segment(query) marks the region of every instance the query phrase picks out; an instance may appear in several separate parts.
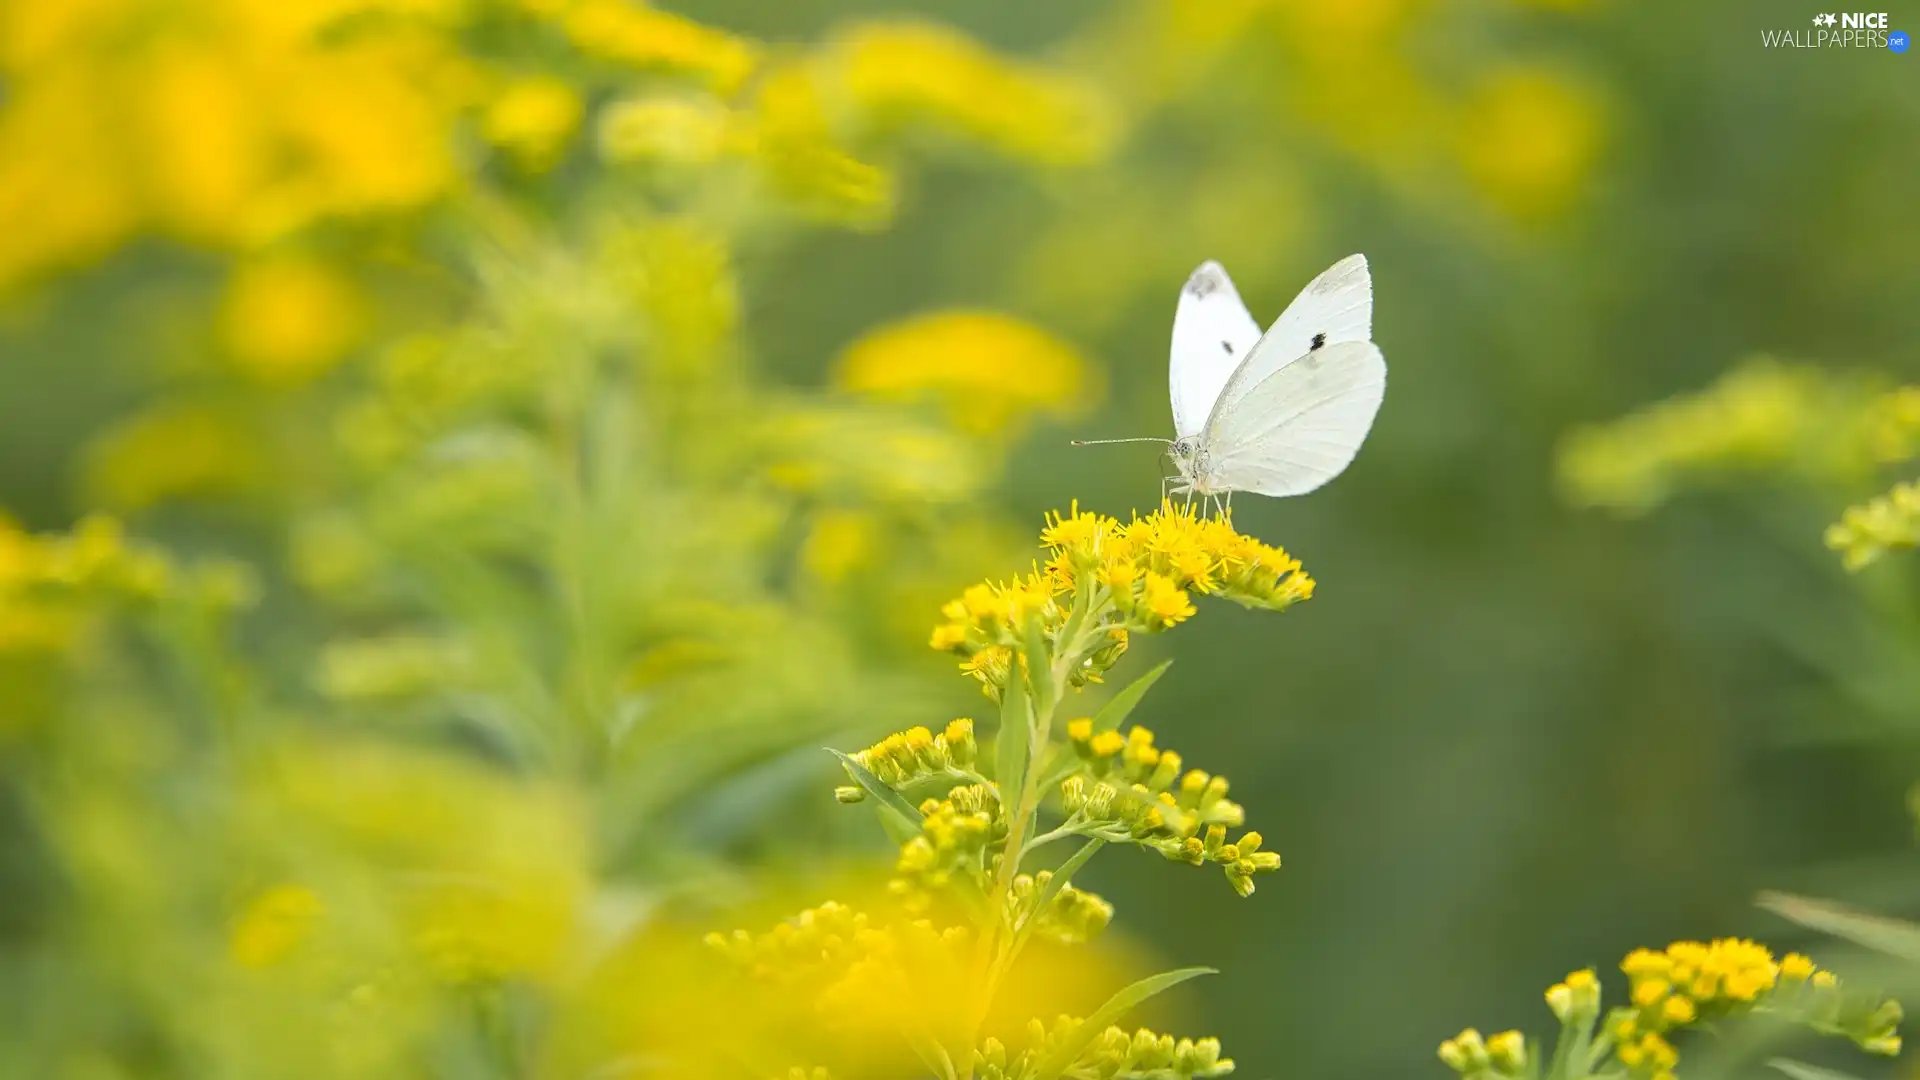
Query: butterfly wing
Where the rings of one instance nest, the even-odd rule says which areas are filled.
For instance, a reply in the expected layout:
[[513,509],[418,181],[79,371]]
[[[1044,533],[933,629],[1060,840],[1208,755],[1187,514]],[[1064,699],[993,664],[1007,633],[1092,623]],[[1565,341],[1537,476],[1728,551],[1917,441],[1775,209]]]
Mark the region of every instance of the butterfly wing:
[[1272,496],[1300,495],[1315,490],[1346,469],[1366,437],[1384,398],[1386,367],[1380,350],[1369,341],[1343,343],[1312,349],[1253,384],[1233,387],[1223,394],[1208,423],[1200,446],[1207,459],[1207,480],[1215,489],[1245,491]]
[[1199,434],[1223,388],[1261,339],[1260,329],[1244,305],[1223,267],[1211,260],[1196,268],[1181,291],[1174,321],[1170,361],[1170,394],[1177,438],[1185,438]]
[[1267,331],[1215,400],[1216,406],[1237,392],[1243,392],[1287,365],[1317,349],[1338,344],[1371,341],[1372,290],[1369,268],[1364,255],[1356,254],[1340,260],[1309,283]]

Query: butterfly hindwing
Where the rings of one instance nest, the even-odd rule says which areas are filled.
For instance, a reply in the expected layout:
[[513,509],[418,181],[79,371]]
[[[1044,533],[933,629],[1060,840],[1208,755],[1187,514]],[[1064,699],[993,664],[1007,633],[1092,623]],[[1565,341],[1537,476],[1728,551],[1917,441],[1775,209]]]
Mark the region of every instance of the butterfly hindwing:
[[1383,400],[1386,377],[1384,358],[1373,342],[1348,342],[1311,349],[1254,384],[1234,386],[1220,397],[1201,442],[1209,461],[1208,482],[1221,490],[1247,491],[1272,496],[1292,496],[1312,491],[1335,477],[1350,464],[1367,435]]

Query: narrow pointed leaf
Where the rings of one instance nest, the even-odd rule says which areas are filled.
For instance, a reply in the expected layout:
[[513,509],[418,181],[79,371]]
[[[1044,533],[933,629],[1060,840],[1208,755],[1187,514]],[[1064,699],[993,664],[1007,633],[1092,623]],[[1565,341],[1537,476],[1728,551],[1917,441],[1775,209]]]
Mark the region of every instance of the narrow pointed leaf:
[[[919,810],[894,789],[881,780],[850,755],[833,748],[827,748],[847,769],[859,785],[877,800],[882,812],[882,822],[891,837],[900,843],[920,833],[923,817]],[[895,828],[904,828],[904,835]],[[888,827],[889,819],[894,823]]]
[[1093,729],[1095,733],[1116,730],[1170,666],[1173,660],[1169,659],[1162,662],[1131,683],[1107,702],[1094,718]]
[[1758,905],[1800,925],[1827,933],[1889,956],[1911,961],[1920,961],[1920,926],[1899,920],[1858,912],[1834,903],[1775,892],[1765,892],[1757,898]]
[[1098,1010],[1088,1017],[1043,1060],[1034,1076],[1038,1080],[1058,1080],[1098,1035],[1139,1004],[1174,986],[1199,976],[1216,973],[1216,969],[1204,967],[1190,967],[1165,972],[1139,980],[1117,992]]
[[1051,658],[1038,617],[1029,617],[1024,632],[1024,648],[1027,658],[1027,678],[1030,684],[1030,693],[1036,715],[1047,716],[1054,704],[1052,697],[1054,688],[1051,667]]
[[1766,1063],[1771,1067],[1778,1070],[1794,1080],[1859,1080],[1851,1074],[1823,1067],[1783,1058],[1773,1058]]
[[1012,951],[1017,952],[1031,934],[1036,923],[1062,889],[1070,883],[1071,876],[1086,864],[1107,842],[1095,837],[1089,840],[1054,871],[1049,879],[1041,888],[1026,918],[1018,929]]

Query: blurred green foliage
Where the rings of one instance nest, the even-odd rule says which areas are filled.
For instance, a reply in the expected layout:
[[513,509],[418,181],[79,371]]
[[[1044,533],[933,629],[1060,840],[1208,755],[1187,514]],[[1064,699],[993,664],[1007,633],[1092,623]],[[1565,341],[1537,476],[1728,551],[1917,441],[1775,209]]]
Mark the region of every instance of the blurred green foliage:
[[[822,878],[886,855],[882,837],[823,797],[836,766],[823,752],[978,707],[925,634],[956,585],[1027,566],[1026,523],[1073,500],[1112,512],[1153,502],[1151,449],[1067,450],[1066,436],[1165,432],[1165,342],[1177,285],[1201,258],[1224,260],[1262,321],[1336,256],[1369,254],[1392,392],[1354,469],[1312,499],[1238,506],[1237,525],[1299,554],[1322,584],[1317,602],[1285,621],[1222,610],[1161,651],[1178,661],[1136,717],[1232,775],[1287,867],[1251,906],[1123,859],[1088,875],[1156,952],[1224,972],[1176,992],[1249,1070],[1401,1075],[1469,1021],[1536,1016],[1543,982],[1657,940],[1794,933],[1749,900],[1770,885],[1920,916],[1903,799],[1916,768],[1911,569],[1894,557],[1847,576],[1822,530],[1897,478],[1798,419],[1915,378],[1920,107],[1908,59],[1879,50],[1763,50],[1760,30],[1802,26],[1812,12],[1777,0],[1669,5],[1402,0],[893,5],[705,0],[664,11],[614,0],[4,0],[0,18],[0,503],[20,526],[0,526],[0,1068],[23,1075],[588,1075],[646,1028],[625,1010],[671,980],[674,926],[708,929],[736,901],[783,914],[834,893]],[[1634,521],[1571,507],[1555,489],[1563,435],[1700,386],[1755,352],[1842,374],[1780,406],[1818,452],[1787,487],[1737,482]]]

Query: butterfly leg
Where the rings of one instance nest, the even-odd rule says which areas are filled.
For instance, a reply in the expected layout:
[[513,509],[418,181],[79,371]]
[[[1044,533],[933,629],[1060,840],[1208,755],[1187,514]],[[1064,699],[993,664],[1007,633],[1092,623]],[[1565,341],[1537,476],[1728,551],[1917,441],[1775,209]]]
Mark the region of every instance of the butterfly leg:
[[1226,498],[1223,516],[1226,521],[1231,522],[1231,499],[1232,491],[1231,489],[1226,492]]

